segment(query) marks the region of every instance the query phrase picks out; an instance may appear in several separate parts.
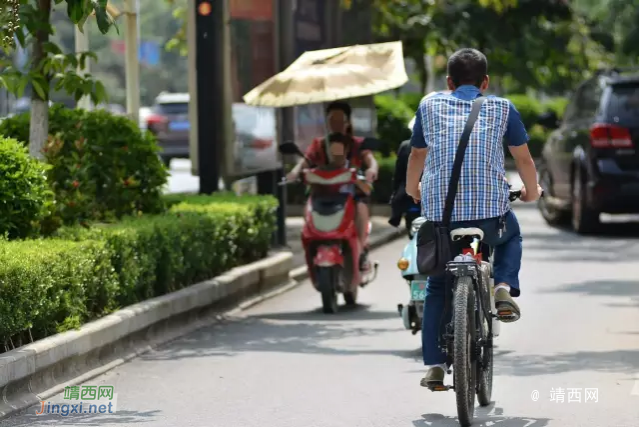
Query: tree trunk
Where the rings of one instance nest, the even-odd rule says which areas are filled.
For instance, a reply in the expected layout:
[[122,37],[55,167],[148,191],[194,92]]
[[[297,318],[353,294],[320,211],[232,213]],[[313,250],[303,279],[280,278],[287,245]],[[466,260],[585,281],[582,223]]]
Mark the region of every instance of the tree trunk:
[[[29,140],[29,151],[32,156],[39,159],[44,159],[43,149],[48,136],[48,93],[46,93],[44,99],[39,96],[37,92],[33,89],[31,105],[30,133]],[[37,72],[40,71],[47,54],[44,50],[43,45],[49,41],[49,33],[47,28],[38,30],[35,34],[32,69]],[[48,24],[50,22],[51,8],[51,0],[38,0],[38,8],[41,15],[40,19]]]
[[422,94],[426,95],[427,83],[429,77],[427,68],[425,62],[425,55],[420,51],[418,55],[417,53],[413,58],[416,67],[418,72],[420,83],[420,90]]

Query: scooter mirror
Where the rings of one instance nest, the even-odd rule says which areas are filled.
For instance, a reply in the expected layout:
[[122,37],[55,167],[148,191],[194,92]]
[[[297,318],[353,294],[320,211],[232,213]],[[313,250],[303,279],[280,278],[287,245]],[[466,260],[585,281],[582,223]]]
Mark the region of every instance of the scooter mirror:
[[303,154],[299,148],[295,143],[291,142],[285,142],[279,146],[279,149],[280,153],[290,155],[298,155],[303,156]]
[[371,150],[369,151],[374,151],[378,150],[381,145],[381,141],[380,140],[375,138],[368,137],[363,140],[363,141],[360,146],[360,151]]

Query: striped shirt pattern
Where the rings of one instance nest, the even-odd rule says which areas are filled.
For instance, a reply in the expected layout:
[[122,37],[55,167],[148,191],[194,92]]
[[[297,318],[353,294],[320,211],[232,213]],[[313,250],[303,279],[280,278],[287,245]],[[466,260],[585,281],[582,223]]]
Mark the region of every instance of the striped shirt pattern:
[[[506,179],[504,160],[503,142],[507,127],[510,103],[507,99],[489,96],[482,105],[479,116],[474,126],[465,155],[451,220],[455,222],[476,220],[501,216],[510,209],[508,197],[509,189]],[[422,178],[422,208],[424,216],[431,221],[442,221],[444,206],[459,140],[472,107],[473,101],[444,94],[422,99],[418,112],[421,116],[424,139],[429,150]]]

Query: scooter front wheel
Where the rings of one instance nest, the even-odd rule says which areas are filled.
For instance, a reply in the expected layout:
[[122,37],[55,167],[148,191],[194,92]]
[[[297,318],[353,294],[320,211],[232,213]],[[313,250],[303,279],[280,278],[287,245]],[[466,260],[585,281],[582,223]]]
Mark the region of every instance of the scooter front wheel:
[[338,303],[336,286],[337,284],[337,272],[335,267],[318,267],[317,272],[317,279],[318,287],[320,291],[322,299],[322,308],[324,313],[332,314],[338,312]]
[[351,306],[355,306],[357,303],[357,299],[358,291],[356,287],[353,291],[345,291],[343,294],[346,305]]

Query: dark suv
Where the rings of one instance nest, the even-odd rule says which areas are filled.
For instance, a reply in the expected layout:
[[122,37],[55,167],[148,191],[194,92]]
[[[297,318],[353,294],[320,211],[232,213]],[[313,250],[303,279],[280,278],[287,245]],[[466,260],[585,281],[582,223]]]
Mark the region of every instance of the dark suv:
[[189,93],[167,93],[163,92],[156,98],[155,103],[152,108],[152,114],[147,117],[147,129],[155,135],[159,144],[162,149],[161,156],[166,165],[169,166],[172,158],[181,158],[188,159],[190,154],[189,145],[189,133],[190,129],[189,116]]
[[539,200],[539,208],[544,219],[551,224],[571,223],[575,232],[586,233],[598,231],[600,213],[620,214],[639,213],[639,121],[639,69],[626,70],[614,69],[600,72],[580,85],[570,100],[561,123],[553,113],[547,113],[539,119],[539,123],[553,130],[544,146],[539,172],[540,185],[546,190],[546,197]]

